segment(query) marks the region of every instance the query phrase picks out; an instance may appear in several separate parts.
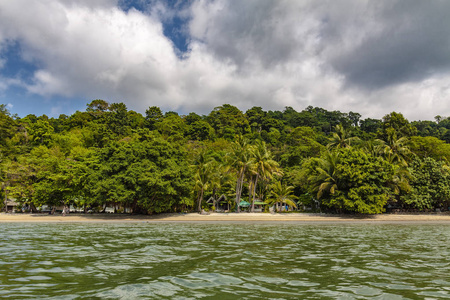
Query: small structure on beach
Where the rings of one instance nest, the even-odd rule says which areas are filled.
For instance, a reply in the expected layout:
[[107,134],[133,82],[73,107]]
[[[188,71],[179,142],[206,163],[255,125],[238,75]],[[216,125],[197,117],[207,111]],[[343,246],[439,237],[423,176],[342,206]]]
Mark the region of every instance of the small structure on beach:
[[239,202],[239,207],[245,211],[249,211],[248,210],[251,205],[250,203],[244,200],[243,200]]
[[251,204],[248,202],[244,200],[243,200],[239,202],[239,206],[242,207],[249,207]]
[[227,200],[225,195],[223,193],[216,201],[212,195],[207,201],[206,201],[209,206],[214,206],[216,211],[229,211],[230,209],[230,204]]
[[255,201],[254,202],[254,212],[264,212],[264,207],[268,204],[262,201],[257,200]]
[[16,202],[16,199],[7,199],[6,204],[6,212],[15,212],[16,209],[19,208],[20,204]]

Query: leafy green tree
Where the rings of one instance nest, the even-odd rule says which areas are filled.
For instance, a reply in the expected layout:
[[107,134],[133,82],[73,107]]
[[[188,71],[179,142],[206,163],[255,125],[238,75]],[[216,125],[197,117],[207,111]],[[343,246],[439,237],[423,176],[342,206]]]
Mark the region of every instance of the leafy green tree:
[[100,99],[96,99],[96,100],[91,101],[91,103],[87,104],[87,108],[86,111],[92,113],[100,113],[108,111],[110,108],[110,106],[108,102]]
[[134,130],[139,129],[144,127],[145,119],[141,114],[134,111],[128,111],[127,116],[130,128]]
[[343,148],[339,150],[328,154],[316,161],[315,168],[309,170],[310,185],[311,191],[317,193],[317,198],[321,200],[323,205],[335,209],[340,212],[354,212],[366,214],[380,213],[384,211],[384,207],[389,197],[388,184],[393,174],[393,166],[388,163],[380,157],[374,157],[360,150],[353,148]]
[[14,120],[11,117],[9,112],[4,104],[0,104],[0,146],[4,148],[7,144],[7,140],[13,137],[14,134],[16,129],[16,125]]
[[173,141],[169,142],[157,134],[143,132],[141,136],[137,136],[133,138],[111,143],[101,150],[99,170],[92,175],[91,182],[96,182],[93,191],[97,201],[102,204],[109,203],[118,203],[137,212],[141,209],[146,213],[157,213],[170,211],[186,202],[193,183],[192,180],[193,176],[187,163],[186,153],[181,144]]
[[126,105],[123,103],[112,103],[109,107],[110,112],[107,115],[107,123],[111,131],[112,131],[120,137],[130,136],[131,132],[131,122]]
[[246,117],[248,121],[252,131],[261,132],[263,124],[266,118],[266,112],[261,109],[263,108],[259,107],[252,107],[252,108],[246,111],[245,116]]
[[67,123],[68,129],[78,128],[82,128],[91,123],[94,119],[94,118],[91,113],[85,112],[81,112],[77,111],[68,118]]
[[80,131],[82,136],[83,145],[87,147],[94,147],[100,149],[107,145],[109,142],[115,140],[116,136],[109,128],[108,124],[102,124],[91,122],[85,127]]
[[271,128],[270,128],[269,132],[263,131],[261,135],[264,140],[269,144],[276,147],[281,147],[282,143],[282,133],[277,129],[273,127]]
[[450,169],[443,163],[437,161],[430,157],[427,157],[423,159],[416,158],[412,163],[409,169],[412,178],[411,182],[412,192],[400,198],[402,201],[409,206],[422,210],[426,209],[439,208],[447,209],[450,205]]
[[209,140],[213,137],[214,133],[214,129],[205,121],[201,120],[193,122],[189,125],[187,131],[187,135],[190,139],[195,140]]
[[44,205],[55,206],[61,205],[70,198],[72,192],[69,185],[69,180],[66,170],[70,169],[68,165],[70,161],[66,159],[59,147],[53,147],[50,149],[42,145],[33,149],[31,153],[20,157],[16,164],[11,166],[8,170],[8,175],[12,180],[10,190],[21,202],[31,204],[37,207]]
[[440,138],[441,134],[441,132],[439,126],[436,122],[432,121],[415,121],[411,122],[412,127],[413,125],[417,130],[417,135],[420,136],[424,137],[431,136],[435,137]]
[[387,140],[389,136],[393,134],[392,131],[396,133],[394,134],[399,137],[409,137],[414,135],[417,133],[417,129],[409,123],[409,122],[401,113],[393,112],[384,116],[382,120],[382,126],[381,131],[378,132],[379,137],[384,140]]
[[31,204],[32,209],[35,213],[37,211],[33,202],[31,201],[34,194],[34,189],[33,184],[35,180],[36,176],[36,171],[34,166],[30,162],[28,157],[20,156],[15,160],[3,162],[2,179],[2,186],[6,194],[6,191],[10,197],[17,199],[18,202],[24,204]]
[[171,114],[166,117],[165,117],[153,126],[164,136],[179,140],[183,139],[186,131],[187,130],[187,126],[183,120],[180,116],[173,114]]
[[50,125],[48,121],[44,120],[37,120],[37,122],[31,124],[28,130],[29,134],[33,137],[31,138],[35,145],[47,145],[51,142],[51,137],[54,131],[53,127]]
[[447,143],[435,137],[427,137],[415,136],[410,138],[407,144],[411,151],[412,152],[422,158],[430,157],[436,160],[441,160],[449,162],[450,160],[450,144]]
[[381,130],[382,126],[382,121],[378,119],[367,118],[361,121],[360,122],[360,127],[364,132],[371,133],[376,133]]
[[145,113],[146,114],[145,119],[145,127],[149,128],[150,130],[154,130],[157,128],[155,127],[156,123],[157,123],[163,119],[163,115],[161,110],[160,108],[156,106],[152,106],[147,109]]
[[245,117],[243,113],[236,107],[228,104],[224,104],[224,105],[217,107],[208,115],[207,119],[208,123],[212,126],[218,136],[229,140],[233,140],[235,136],[240,134],[242,135],[250,133],[250,127],[248,121]]
[[358,127],[360,122],[361,114],[350,111],[347,116],[348,119],[351,125],[355,127]]
[[86,112],[92,116],[94,120],[100,120],[106,116],[108,111],[110,110],[110,104],[106,101],[100,99],[96,99],[91,102],[92,103],[87,104]]
[[304,158],[315,157],[319,156],[324,150],[325,152],[325,147],[317,141],[322,139],[323,135],[312,128],[308,127],[298,127],[294,129],[287,135],[286,140],[285,149],[281,155],[280,164],[284,167],[292,167],[300,165]]
[[184,118],[185,122],[189,125],[193,124],[194,123],[202,120],[202,117],[199,115],[193,112],[192,112],[185,116]]

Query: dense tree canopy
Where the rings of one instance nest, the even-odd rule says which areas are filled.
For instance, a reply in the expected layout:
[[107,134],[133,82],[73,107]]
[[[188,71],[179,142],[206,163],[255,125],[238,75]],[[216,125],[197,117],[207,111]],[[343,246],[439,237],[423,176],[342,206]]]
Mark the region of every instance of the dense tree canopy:
[[361,119],[361,115],[355,112],[343,113],[310,106],[299,112],[288,106],[282,111],[265,111],[260,107],[252,107],[244,113],[234,106],[227,104],[217,107],[204,117],[193,112],[185,116],[174,112],[164,112],[157,106],[148,107],[144,115],[130,110],[122,103],[109,103],[105,100],[97,99],[88,104],[86,110],[53,118],[31,115],[22,118],[11,116],[5,105],[0,105],[0,165],[1,197],[13,198],[35,211],[44,205],[55,207],[68,205],[88,210],[103,211],[108,207],[114,207],[116,211],[153,214],[163,212],[210,209],[255,210],[255,203],[279,207],[286,204],[292,208],[319,209],[331,212],[360,213],[368,214],[379,213],[392,208],[413,210],[449,209],[450,118],[437,116],[435,121],[408,121],[401,113],[393,112],[380,119]]

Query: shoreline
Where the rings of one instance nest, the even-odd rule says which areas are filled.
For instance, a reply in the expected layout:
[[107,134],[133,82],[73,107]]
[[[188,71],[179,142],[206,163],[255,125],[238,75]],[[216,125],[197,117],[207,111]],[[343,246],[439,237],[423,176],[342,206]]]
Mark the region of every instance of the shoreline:
[[234,222],[290,222],[313,223],[419,223],[436,223],[450,224],[450,213],[414,214],[387,214],[360,216],[356,215],[339,215],[312,213],[291,213],[287,214],[281,213],[272,214],[266,213],[213,213],[206,215],[195,213],[182,214],[178,213],[170,213],[150,216],[144,215],[93,214],[70,214],[63,217],[61,214],[53,215],[44,214],[0,213],[0,223],[131,223],[146,222],[153,223],[176,222],[215,222],[219,223]]

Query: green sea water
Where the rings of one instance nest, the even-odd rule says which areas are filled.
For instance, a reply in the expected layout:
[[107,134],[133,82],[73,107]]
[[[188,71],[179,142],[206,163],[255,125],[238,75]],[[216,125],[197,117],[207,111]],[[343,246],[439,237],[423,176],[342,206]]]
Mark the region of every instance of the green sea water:
[[450,224],[367,224],[243,223],[205,223],[47,224],[0,224],[0,299],[264,299],[450,299]]

